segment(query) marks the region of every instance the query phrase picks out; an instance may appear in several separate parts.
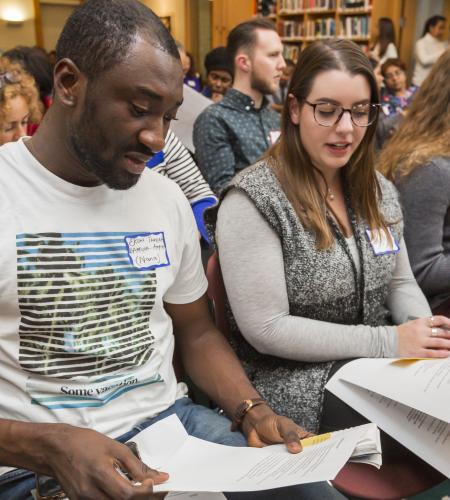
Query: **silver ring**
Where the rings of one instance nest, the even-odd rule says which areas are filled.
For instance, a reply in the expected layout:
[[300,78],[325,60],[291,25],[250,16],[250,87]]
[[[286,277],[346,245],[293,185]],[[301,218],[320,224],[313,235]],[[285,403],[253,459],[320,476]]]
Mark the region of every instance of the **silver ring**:
[[439,332],[439,329],[435,327],[432,327],[431,330],[431,336],[436,337],[434,336],[438,336]]

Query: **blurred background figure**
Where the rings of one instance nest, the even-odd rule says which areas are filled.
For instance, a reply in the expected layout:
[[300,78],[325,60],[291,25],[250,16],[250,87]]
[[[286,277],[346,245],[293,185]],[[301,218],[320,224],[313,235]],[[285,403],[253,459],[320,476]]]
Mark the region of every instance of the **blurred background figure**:
[[429,18],[425,23],[422,37],[416,42],[415,49],[415,57],[416,61],[412,81],[415,85],[420,86],[431,70],[433,65],[441,55],[449,46],[448,41],[444,39],[445,35],[445,28],[446,18],[440,15],[436,15]]
[[285,59],[286,66],[283,70],[280,79],[279,89],[275,93],[268,96],[268,97],[272,102],[272,108],[276,111],[281,113],[282,108],[287,95],[288,86],[295,69],[295,63],[290,59]]
[[183,71],[184,75],[184,84],[190,87],[199,92],[201,92],[201,82],[200,77],[198,73],[196,73],[195,68],[193,64],[193,60],[192,55],[187,52],[184,47],[180,42],[176,41],[176,44],[179,52]]
[[213,102],[217,102],[221,101],[228,88],[231,87],[233,80],[233,67],[228,56],[226,47],[221,46],[213,49],[207,54],[204,61],[204,65],[206,70],[206,82],[202,92],[203,96],[210,98]]
[[378,167],[382,173],[395,182],[400,192],[404,217],[404,234],[412,269],[419,284],[433,308],[444,305],[444,310],[440,310],[439,314],[450,313],[450,140],[450,48],[439,59],[419,89],[400,127],[380,155]]
[[34,79],[39,91],[39,96],[44,106],[44,110],[48,109],[52,102],[53,80],[53,75],[52,66],[44,49],[36,47],[18,46],[6,52],[2,55],[11,61],[20,64],[27,73],[31,75]]
[[28,74],[22,69],[20,65],[10,62],[7,58],[1,57],[0,60],[0,145],[10,142],[16,141],[21,137],[27,135],[27,127],[31,124],[38,124],[41,118],[41,105],[38,92],[33,77]]
[[398,57],[398,52],[395,41],[395,28],[392,20],[387,17],[381,17],[378,22],[378,24],[374,34],[374,42],[368,54],[369,58],[376,62],[376,66],[380,66],[388,59]]
[[383,77],[384,85],[381,89],[381,101],[383,113],[387,116],[393,115],[403,111],[410,105],[413,98],[418,87],[414,85],[408,86],[407,81],[406,66],[404,62],[397,58],[392,58],[387,60],[381,67],[381,73]]

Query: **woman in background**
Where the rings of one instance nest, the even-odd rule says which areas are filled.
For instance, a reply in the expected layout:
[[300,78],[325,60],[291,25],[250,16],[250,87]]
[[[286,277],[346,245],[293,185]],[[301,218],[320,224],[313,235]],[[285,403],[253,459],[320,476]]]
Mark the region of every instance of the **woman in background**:
[[375,35],[375,41],[368,55],[370,59],[373,59],[376,63],[379,68],[388,59],[398,57],[398,51],[395,42],[395,30],[394,25],[391,19],[387,17],[381,17],[378,22],[377,29]]
[[449,312],[450,286],[450,87],[449,83],[450,67],[450,48],[438,60],[418,91],[408,113],[399,129],[379,156],[378,169],[396,183],[400,193],[404,211],[405,227],[405,237],[412,268],[418,282],[433,308],[442,304]]
[[30,123],[39,123],[41,116],[41,105],[38,92],[33,78],[23,70],[20,65],[12,63],[6,58],[0,58],[0,145],[10,142],[16,141],[21,137],[27,135],[27,128]]

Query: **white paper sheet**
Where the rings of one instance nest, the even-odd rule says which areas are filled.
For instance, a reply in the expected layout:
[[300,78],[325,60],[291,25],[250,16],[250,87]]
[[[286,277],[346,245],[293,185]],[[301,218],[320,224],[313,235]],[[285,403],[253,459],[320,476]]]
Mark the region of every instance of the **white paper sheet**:
[[370,390],[430,415],[445,422],[450,423],[450,359],[436,360],[423,360],[413,361],[385,359],[357,359],[343,366],[337,373],[340,379],[345,380],[359,386]]
[[450,477],[450,424],[376,393],[340,379],[338,371],[329,381],[326,388],[378,426],[424,460],[448,477]]
[[366,425],[334,433],[329,440],[314,446],[307,447],[299,454],[294,455],[287,452],[284,445],[276,445],[263,448],[242,448],[225,446],[204,441],[188,435],[177,417],[173,415],[140,432],[133,439],[137,445],[143,461],[151,467],[169,473],[170,477],[166,483],[156,486],[155,491],[213,492],[252,491],[263,490],[293,485],[333,479],[349,458],[361,437],[366,431]]

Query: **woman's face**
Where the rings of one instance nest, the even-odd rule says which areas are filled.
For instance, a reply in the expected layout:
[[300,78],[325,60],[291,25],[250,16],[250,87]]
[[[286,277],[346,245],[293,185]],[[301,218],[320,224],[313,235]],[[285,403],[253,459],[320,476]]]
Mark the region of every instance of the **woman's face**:
[[397,66],[393,65],[387,67],[384,73],[384,81],[387,88],[392,92],[401,92],[406,90],[406,75],[402,68]]
[[429,32],[432,36],[440,40],[444,40],[445,30],[445,22],[441,20],[434,25],[434,26],[430,27]]
[[[319,125],[315,119],[313,107],[305,102],[298,103],[296,99],[290,96],[290,116],[293,123],[299,125],[300,138],[314,166],[325,174],[330,174],[346,165],[361,142],[366,132],[366,128],[357,126],[352,121],[349,112],[344,112],[338,123],[328,127]],[[332,107],[337,105],[347,109],[353,108],[357,110],[359,105],[370,104],[371,93],[369,83],[363,75],[353,75],[340,70],[330,70],[318,74],[313,82],[312,89],[305,100],[312,104],[326,104]],[[316,115],[320,120],[319,111],[316,107]]]
[[27,135],[27,128],[29,117],[29,111],[27,103],[23,96],[18,95],[9,100],[5,115],[4,116],[4,122],[0,126],[0,145],[10,142],[16,141],[21,137]]

